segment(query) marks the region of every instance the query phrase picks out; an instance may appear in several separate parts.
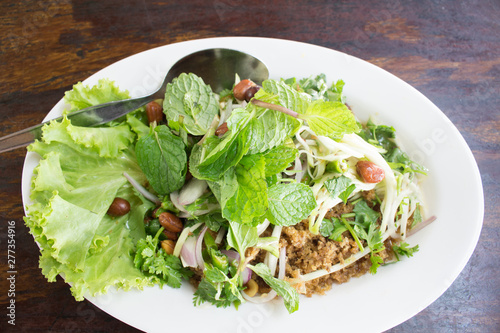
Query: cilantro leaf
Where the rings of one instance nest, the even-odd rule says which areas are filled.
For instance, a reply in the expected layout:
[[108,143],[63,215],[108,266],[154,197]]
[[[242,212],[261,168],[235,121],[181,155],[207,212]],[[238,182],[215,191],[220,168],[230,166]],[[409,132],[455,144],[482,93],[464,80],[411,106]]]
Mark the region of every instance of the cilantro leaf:
[[237,304],[241,303],[242,296],[239,289],[227,281],[221,282],[213,282],[209,280],[205,277],[203,277],[200,282],[196,291],[194,294],[193,303],[197,306],[205,302],[209,302],[219,308],[225,308],[229,306],[234,303]]
[[329,237],[331,239],[338,242],[342,241],[342,234],[346,231],[348,231],[348,228],[344,225],[340,219],[333,217],[332,216],[331,220],[333,224],[333,231]]
[[383,260],[380,256],[373,254],[373,251],[370,257],[370,260],[372,264],[370,268],[370,272],[371,274],[375,274],[377,273],[377,269],[383,264]]
[[313,100],[322,99],[332,101],[337,101],[342,102],[342,94],[344,83],[345,81],[339,80],[328,87],[326,78],[326,74],[320,74],[315,77],[304,78],[299,81],[299,88],[308,94],[311,95]]
[[192,274],[190,270],[183,267],[179,258],[173,255],[167,254],[162,248],[158,249],[158,238],[164,228],[161,228],[153,239],[151,235],[147,235],[146,238],[139,239],[136,246],[136,253],[134,259],[134,265],[146,274],[155,275],[158,279],[161,285],[166,284],[174,288],[180,288],[183,277],[185,279],[189,278]]
[[375,224],[380,216],[380,213],[375,211],[371,208],[368,205],[366,201],[362,200],[356,204],[353,210],[353,211],[356,215],[355,218],[355,222],[360,225],[364,226],[366,229],[369,225],[374,224]]
[[408,257],[408,258],[413,256],[419,249],[419,245],[416,245],[412,247],[410,247],[408,243],[404,242],[400,244],[392,246],[393,251],[396,255],[398,262],[399,260],[399,256],[397,255],[404,255]]
[[288,282],[275,278],[271,273],[270,269],[266,265],[262,263],[258,263],[256,266],[248,265],[249,268],[263,279],[277,294],[283,298],[285,306],[289,313],[292,313],[298,310],[299,306],[299,295],[296,289],[291,286]]
[[331,236],[333,233],[334,229],[334,225],[332,221],[331,220],[323,219],[323,220],[320,226],[319,231],[321,235],[327,238]]
[[396,130],[391,126],[381,125],[377,125],[370,119],[367,123],[365,128],[362,129],[359,134],[365,141],[374,145],[379,146],[387,151],[382,155],[392,169],[401,171],[403,173],[407,173],[409,172],[414,173],[416,172],[424,174],[427,172],[427,169],[421,165],[411,160],[405,152],[398,148],[394,140],[396,137]]
[[135,148],[138,163],[152,187],[159,195],[166,195],[181,188],[184,183],[187,166],[187,156],[185,150],[185,146],[181,138],[173,134],[167,126],[161,125],[152,129],[150,134],[141,137],[138,141]]
[[355,189],[355,185],[353,184],[351,179],[343,175],[325,181],[324,185],[330,194],[333,199],[337,197],[341,199],[345,204],[350,195]]

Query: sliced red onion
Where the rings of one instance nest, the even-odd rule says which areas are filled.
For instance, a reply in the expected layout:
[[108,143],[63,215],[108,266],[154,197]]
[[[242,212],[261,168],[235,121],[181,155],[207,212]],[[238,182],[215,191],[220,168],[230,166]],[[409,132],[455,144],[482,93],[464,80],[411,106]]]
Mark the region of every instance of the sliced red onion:
[[[181,211],[178,216],[181,218],[191,218],[194,216],[192,215],[197,216],[204,215],[211,212],[210,208],[205,210],[197,210],[193,212],[193,214],[190,213],[186,211]],[[181,207],[185,210],[183,206],[179,206]]]
[[248,267],[244,267],[246,268],[241,272],[242,280],[243,285],[246,285],[251,278],[252,276],[252,271]]
[[[233,250],[221,250],[221,254],[222,253],[227,256],[230,262],[236,261],[239,262],[240,260],[240,256],[238,252]],[[242,280],[243,284],[245,284],[251,279],[252,273],[251,269],[247,268],[246,266],[242,272],[241,271]]]
[[266,230],[270,223],[271,222],[267,219],[265,219],[262,223],[257,226],[257,233],[259,236]]
[[161,205],[161,202],[157,196],[151,193],[146,189],[138,182],[134,179],[126,172],[123,173],[124,176],[136,190],[144,196],[144,197],[157,205]]
[[[268,251],[265,258],[265,262],[268,266],[270,270],[272,275],[274,276],[276,269],[278,258],[277,258],[269,252]],[[274,228],[271,237],[275,237],[279,239],[281,237],[282,227],[280,226],[274,226]]]
[[[277,293],[273,290],[272,290],[266,295],[262,295],[250,297],[244,292],[241,293],[244,299],[252,303],[256,303],[259,304],[271,301],[272,300],[277,296]],[[283,280],[285,276],[286,262],[286,248],[284,247],[280,250],[279,263],[279,268],[278,279]]]
[[[198,223],[190,227],[184,228],[180,234],[176,243],[173,254],[174,256],[179,257],[182,248],[185,242],[191,233],[202,225],[202,223]],[[192,252],[194,253],[194,247]]]
[[407,237],[408,237],[414,234],[430,224],[434,221],[436,220],[436,216],[431,216],[431,217],[426,220],[425,220],[418,224],[413,228],[410,229],[407,233]]
[[280,251],[279,260],[279,266],[278,279],[283,280],[285,275],[286,265],[286,248],[287,247],[283,246]]
[[185,241],[183,245],[180,253],[180,257],[184,267],[198,267],[198,263],[197,262],[195,253],[196,241],[196,237],[192,236],[189,236]]
[[204,227],[200,233],[197,240],[196,239],[195,253],[197,264],[197,265],[200,269],[204,270],[205,266],[202,254],[202,247],[204,235],[208,228],[209,227],[205,226]]
[[220,244],[224,238],[225,235],[227,231],[227,229],[220,227],[216,238],[215,241],[216,244]]
[[204,180],[200,180],[194,177],[186,183],[180,191],[178,200],[179,204],[183,206],[188,205],[192,203],[202,195],[206,190],[208,186],[207,182]]
[[179,203],[179,195],[178,191],[173,191],[175,192],[170,193],[170,199],[173,205],[182,212],[187,213],[188,213],[186,209]]
[[235,260],[239,262],[240,260],[240,256],[238,252],[233,250],[221,250],[221,252],[229,258],[231,262]]
[[295,178],[297,182],[301,182],[306,172],[307,168],[307,162],[306,160],[302,166],[301,162],[303,162],[299,159],[301,158],[297,158],[296,163],[296,165],[300,165],[300,167],[298,167],[302,170],[296,174]]

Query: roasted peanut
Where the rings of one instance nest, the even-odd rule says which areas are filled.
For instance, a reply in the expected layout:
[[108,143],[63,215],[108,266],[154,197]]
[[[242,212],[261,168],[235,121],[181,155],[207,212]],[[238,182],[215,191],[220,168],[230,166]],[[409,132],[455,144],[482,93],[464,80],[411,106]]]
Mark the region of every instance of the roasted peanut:
[[368,183],[378,183],[382,181],[385,177],[385,173],[383,169],[374,163],[370,161],[361,160],[357,162],[356,167],[357,171],[361,178],[363,182]]
[[176,241],[178,238],[178,233],[174,232],[164,229],[163,232],[163,233],[167,238],[168,239],[173,240],[171,241]]
[[173,240],[169,239],[167,240],[165,240],[161,241],[161,246],[164,251],[168,254],[173,254],[175,246],[175,242]]
[[126,200],[122,198],[116,197],[108,209],[107,214],[111,216],[117,217],[122,216],[126,214],[130,211],[130,203]]
[[245,101],[249,102],[260,89],[260,86],[256,85],[249,87],[246,91],[244,97],[245,95]]
[[159,216],[159,221],[161,225],[164,229],[169,231],[175,233],[182,231],[183,227],[183,224],[180,218],[169,212],[162,212]]
[[251,279],[247,282],[246,286],[248,287],[243,291],[250,297],[254,297],[258,290],[258,285],[256,281],[252,279]]
[[233,89],[233,94],[236,99],[241,100],[245,100],[245,95],[248,89],[256,85],[253,81],[246,79],[245,80],[241,80],[238,84],[237,83]]
[[228,127],[226,122],[224,122],[216,129],[215,134],[216,135],[220,137],[225,134],[228,130]]
[[161,105],[154,101],[152,101],[146,105],[146,114],[149,122],[151,123],[156,121],[156,123],[160,123],[163,119],[163,110]]

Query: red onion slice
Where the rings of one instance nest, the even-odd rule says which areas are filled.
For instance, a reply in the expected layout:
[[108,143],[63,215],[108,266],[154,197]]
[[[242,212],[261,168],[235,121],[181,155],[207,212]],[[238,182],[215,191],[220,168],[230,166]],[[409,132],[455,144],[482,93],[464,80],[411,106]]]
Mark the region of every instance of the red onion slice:
[[432,216],[426,220],[421,222],[415,226],[416,227],[410,229],[407,233],[407,237],[408,237],[414,234],[430,224],[434,221],[436,220],[436,216]]
[[161,202],[157,196],[151,193],[146,189],[126,172],[123,173],[124,176],[135,189],[144,196],[144,197],[157,205],[161,205]]
[[239,262],[240,260],[240,256],[238,252],[233,250],[221,250],[221,252],[229,258],[231,262],[235,260]]
[[279,258],[279,266],[278,279],[283,280],[285,275],[286,265],[286,249],[285,245],[282,249],[281,247]]
[[197,240],[196,239],[195,253],[197,264],[197,265],[200,269],[204,270],[205,266],[202,254],[202,249],[203,239],[204,235],[208,228],[209,227],[205,226],[204,227],[200,233]]
[[179,194],[177,191],[173,191],[175,192],[170,193],[170,199],[173,205],[182,212],[187,213],[188,213],[186,209],[179,203]]
[[259,236],[266,230],[270,223],[271,222],[267,219],[265,219],[262,223],[257,226],[257,233]]
[[188,205],[192,203],[197,199],[204,193],[208,186],[207,182],[204,180],[200,180],[193,177],[188,183],[184,185],[180,191],[178,200],[179,204],[183,206]]
[[[252,303],[260,304],[263,303],[268,302],[274,299],[277,295],[277,293],[273,290],[272,290],[266,295],[262,295],[250,297],[244,292],[241,293],[244,299]],[[279,260],[279,268],[278,279],[283,280],[285,276],[286,264],[286,247],[282,247],[280,251]]]
[[[230,262],[237,261],[239,264],[240,258],[240,256],[238,252],[233,250],[221,250],[221,254],[222,253],[227,256]],[[245,267],[241,273],[242,279],[243,284],[245,285],[251,279],[252,275],[252,270],[247,267]]]
[[196,242],[197,238],[193,236],[189,236],[185,241],[181,249],[180,257],[184,267],[198,267],[198,263],[197,262],[195,252]]

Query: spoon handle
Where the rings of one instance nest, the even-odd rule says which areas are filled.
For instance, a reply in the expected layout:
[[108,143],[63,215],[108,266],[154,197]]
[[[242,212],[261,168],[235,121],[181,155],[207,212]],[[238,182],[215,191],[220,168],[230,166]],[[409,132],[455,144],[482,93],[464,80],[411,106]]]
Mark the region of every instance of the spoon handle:
[[[90,107],[68,114],[67,118],[71,120],[72,125],[77,126],[88,127],[97,126],[119,118],[124,115],[141,107],[154,100],[153,96],[142,97],[111,102]],[[42,138],[42,127],[51,121],[62,121],[62,116],[5,136],[0,138],[0,153],[9,151],[26,146],[33,142]]]

